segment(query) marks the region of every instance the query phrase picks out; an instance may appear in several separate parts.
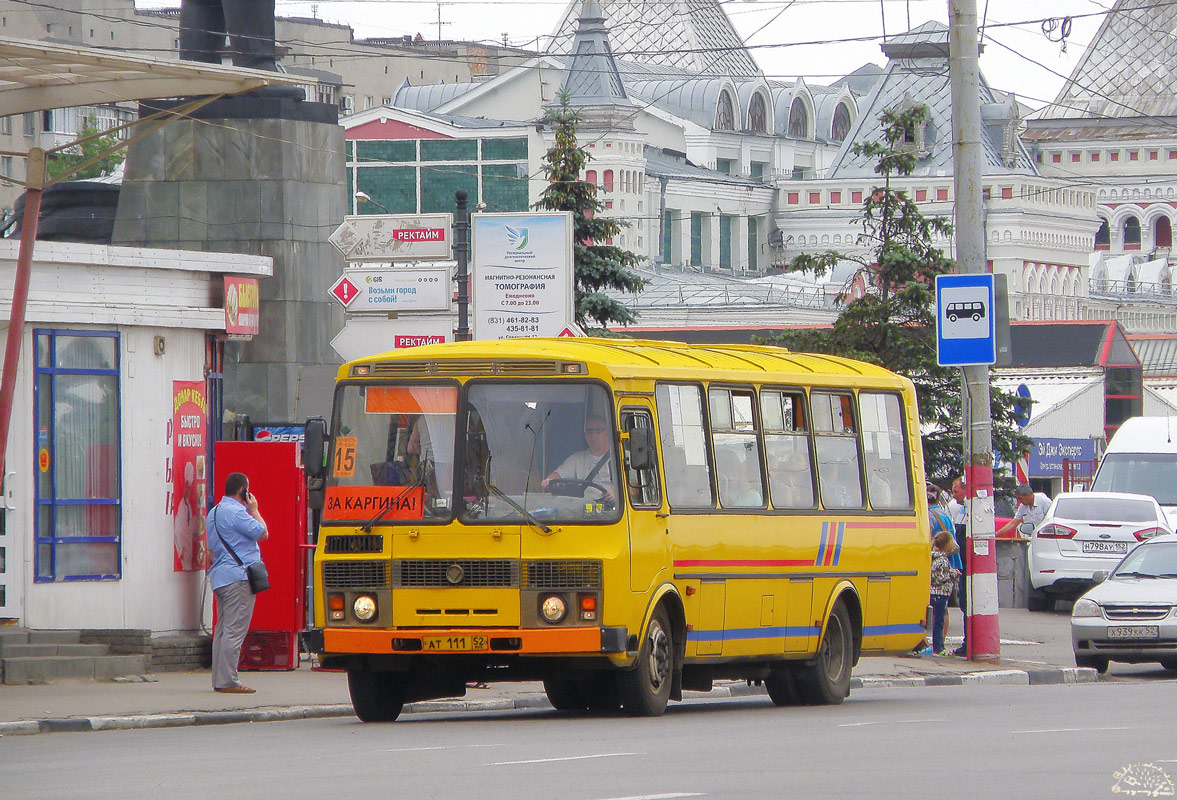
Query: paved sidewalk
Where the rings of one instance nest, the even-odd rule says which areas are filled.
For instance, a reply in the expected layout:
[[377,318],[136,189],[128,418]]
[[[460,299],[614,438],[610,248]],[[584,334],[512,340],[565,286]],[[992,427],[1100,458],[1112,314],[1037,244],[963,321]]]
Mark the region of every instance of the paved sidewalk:
[[[0,686],[0,735],[254,722],[352,715],[344,673],[311,670],[305,662],[300,669],[286,672],[244,672],[241,679],[258,691],[250,696],[213,693],[208,671],[164,673],[110,683],[68,682],[30,686]],[[937,686],[976,683],[1030,684],[1088,682],[1098,678],[1093,670],[1074,668],[1069,641],[1069,620],[1065,614],[1032,614],[1019,608],[1001,610],[1003,660],[998,664],[978,663],[952,657],[865,657],[857,667],[852,687]],[[417,703],[406,706],[405,713],[550,708],[539,683],[519,683],[469,689],[465,698]],[[710,693],[687,692],[687,699],[764,694],[764,688],[741,682],[723,682]]]

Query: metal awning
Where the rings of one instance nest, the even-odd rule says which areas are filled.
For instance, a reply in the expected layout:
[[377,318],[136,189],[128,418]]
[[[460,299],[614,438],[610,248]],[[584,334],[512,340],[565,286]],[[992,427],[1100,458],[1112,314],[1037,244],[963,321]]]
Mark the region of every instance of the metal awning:
[[185,96],[235,94],[270,85],[304,85],[315,82],[313,78],[266,71],[124,54],[112,51],[0,37],[0,117],[49,109]]

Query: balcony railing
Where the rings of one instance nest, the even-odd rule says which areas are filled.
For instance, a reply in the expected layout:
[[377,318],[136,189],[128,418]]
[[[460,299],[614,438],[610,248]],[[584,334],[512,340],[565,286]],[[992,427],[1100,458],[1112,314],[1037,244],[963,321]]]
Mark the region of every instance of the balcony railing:
[[1091,278],[1089,282],[1089,294],[1093,297],[1142,302],[1156,302],[1177,305],[1177,295],[1172,284],[1167,282],[1153,283],[1130,280],[1115,280]]

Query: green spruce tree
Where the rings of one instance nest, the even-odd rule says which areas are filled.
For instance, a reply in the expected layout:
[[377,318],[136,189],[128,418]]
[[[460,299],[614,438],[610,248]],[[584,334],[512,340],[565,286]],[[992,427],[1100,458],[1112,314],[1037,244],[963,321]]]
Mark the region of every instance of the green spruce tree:
[[570,211],[573,216],[575,283],[575,314],[577,323],[583,327],[604,328],[611,323],[629,324],[637,319],[632,311],[604,293],[605,289],[639,292],[646,283],[631,270],[640,261],[635,254],[606,242],[617,236],[630,223],[615,218],[596,216],[606,208],[597,195],[597,187],[580,177],[591,156],[577,141],[577,128],[581,118],[580,111],[570,105],[568,93],[561,91],[558,105],[547,110],[544,121],[554,129],[555,142],[545,155],[544,171],[549,184],[534,207],[539,210]]
[[[905,193],[892,185],[893,178],[911,176],[917,164],[916,130],[927,121],[928,108],[917,105],[882,115],[883,140],[856,144],[852,149],[855,154],[876,160],[875,171],[884,181],[863,200],[862,214],[864,254],[848,254],[835,251],[797,256],[785,269],[789,271],[814,273],[821,278],[840,262],[851,261],[860,265],[855,274],[867,291],[846,303],[831,328],[787,331],[773,341],[799,351],[820,352],[872,362],[910,378],[915,385],[919,407],[925,468],[930,478],[947,479],[962,473],[962,416],[960,371],[936,365],[934,284],[936,276],[954,271],[956,265],[935,242],[952,234],[951,222],[941,217],[925,217]],[[1008,465],[1030,447],[1031,440],[1020,433],[1014,422],[1015,402],[1013,395],[990,386],[994,451]]]

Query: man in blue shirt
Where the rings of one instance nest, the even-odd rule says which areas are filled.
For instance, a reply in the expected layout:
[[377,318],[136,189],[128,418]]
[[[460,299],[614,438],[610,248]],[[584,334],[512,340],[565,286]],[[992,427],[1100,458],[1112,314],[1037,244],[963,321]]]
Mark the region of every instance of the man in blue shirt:
[[[253,614],[255,597],[250,589],[245,567],[262,560],[258,543],[268,538],[268,529],[258,510],[257,498],[249,492],[248,477],[242,473],[234,472],[227,476],[222,500],[208,513],[206,524],[208,543],[212,558],[208,571],[210,584],[218,602],[218,616],[214,632],[212,654],[212,682],[215,692],[246,694],[256,691],[238,682],[238,665],[241,648]],[[241,563],[230,554],[229,547],[235,552]]]

